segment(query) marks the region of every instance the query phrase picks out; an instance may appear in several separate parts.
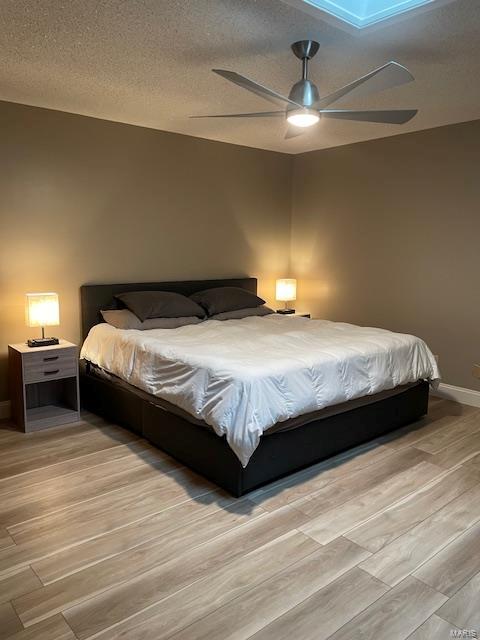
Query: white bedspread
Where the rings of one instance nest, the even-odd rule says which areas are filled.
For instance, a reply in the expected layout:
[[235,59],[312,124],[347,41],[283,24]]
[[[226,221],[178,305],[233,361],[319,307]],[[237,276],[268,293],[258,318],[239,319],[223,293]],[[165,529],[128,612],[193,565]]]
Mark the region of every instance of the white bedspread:
[[326,407],[422,379],[437,380],[439,376],[436,360],[424,342],[414,336],[342,323],[273,314],[267,316],[225,321],[209,321],[176,329],[140,331],[116,329],[104,322],[92,328],[82,348],[81,356],[140,389],[171,402],[212,426],[218,435],[225,435],[230,446],[245,467],[258,444],[262,433],[278,422]]

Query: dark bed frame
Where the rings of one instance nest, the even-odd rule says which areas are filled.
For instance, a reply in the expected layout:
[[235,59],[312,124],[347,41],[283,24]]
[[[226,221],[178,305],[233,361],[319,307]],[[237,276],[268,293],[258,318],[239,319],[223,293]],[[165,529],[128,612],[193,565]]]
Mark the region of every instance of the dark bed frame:
[[[422,380],[398,394],[356,408],[323,418],[317,418],[294,429],[265,434],[245,469],[222,436],[217,436],[212,430],[191,422],[183,416],[160,405],[158,399],[126,383],[99,377],[93,373],[88,363],[81,362],[81,399],[85,408],[141,435],[178,460],[238,497],[260,486],[414,421],[427,413],[429,384]],[[102,321],[99,309],[112,308],[115,294],[138,290],[154,290],[173,291],[188,295],[200,290],[220,286],[238,286],[256,294],[258,281],[254,278],[239,278],[235,279],[97,285],[81,286],[82,335],[84,340],[91,327]]]

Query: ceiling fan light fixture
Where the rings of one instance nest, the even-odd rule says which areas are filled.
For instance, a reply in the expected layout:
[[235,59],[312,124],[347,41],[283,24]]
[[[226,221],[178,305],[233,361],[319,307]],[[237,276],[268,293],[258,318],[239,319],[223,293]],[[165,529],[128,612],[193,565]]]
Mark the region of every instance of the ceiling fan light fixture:
[[[267,118],[272,117],[285,118],[288,124],[285,134],[286,140],[303,134],[306,130],[315,125],[323,118],[400,125],[410,121],[417,113],[417,109],[363,110],[326,108],[348,94],[362,95],[396,87],[415,80],[407,68],[395,61],[391,61],[327,95],[320,97],[317,86],[308,79],[308,65],[319,49],[318,42],[311,40],[303,40],[292,43],[291,48],[294,54],[302,62],[302,78],[294,84],[287,97],[236,72],[223,69],[211,69],[214,73],[250,92],[277,105],[277,110],[268,112],[217,114],[190,117],[197,118]],[[365,2],[393,1],[391,0],[357,0]],[[392,0],[397,3],[405,0]],[[324,0],[330,2],[334,0]]]
[[320,118],[320,114],[314,110],[310,109],[305,109],[301,110],[297,110],[289,112],[287,116],[287,120],[291,125],[302,128],[306,128],[314,125],[319,122]]

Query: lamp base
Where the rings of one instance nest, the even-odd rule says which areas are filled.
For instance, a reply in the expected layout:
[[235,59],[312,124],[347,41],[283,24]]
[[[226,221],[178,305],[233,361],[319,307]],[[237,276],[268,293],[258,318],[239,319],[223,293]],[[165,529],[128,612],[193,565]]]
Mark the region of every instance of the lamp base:
[[295,314],[295,309],[291,309],[290,308],[286,309],[277,309],[275,313],[287,315],[291,314]]
[[59,339],[55,337],[44,337],[42,338],[32,339],[28,339],[27,344],[30,348],[50,346],[59,344]]

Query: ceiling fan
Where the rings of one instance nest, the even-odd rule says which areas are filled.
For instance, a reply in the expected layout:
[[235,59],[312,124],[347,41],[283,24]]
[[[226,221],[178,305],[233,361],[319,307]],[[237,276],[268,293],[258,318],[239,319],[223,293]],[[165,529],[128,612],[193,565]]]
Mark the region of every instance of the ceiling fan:
[[285,138],[291,138],[302,134],[310,127],[318,123],[321,118],[343,119],[378,123],[405,124],[417,114],[417,109],[369,110],[331,109],[327,107],[346,95],[360,96],[401,85],[415,80],[408,69],[396,62],[391,61],[326,96],[320,97],[317,86],[308,79],[308,63],[315,56],[319,49],[319,43],[312,40],[303,40],[291,44],[292,52],[302,61],[302,78],[292,86],[288,98],[236,72],[213,68],[213,72],[249,91],[277,105],[281,110],[264,112],[191,116],[193,118],[230,118],[285,117],[288,124]]

